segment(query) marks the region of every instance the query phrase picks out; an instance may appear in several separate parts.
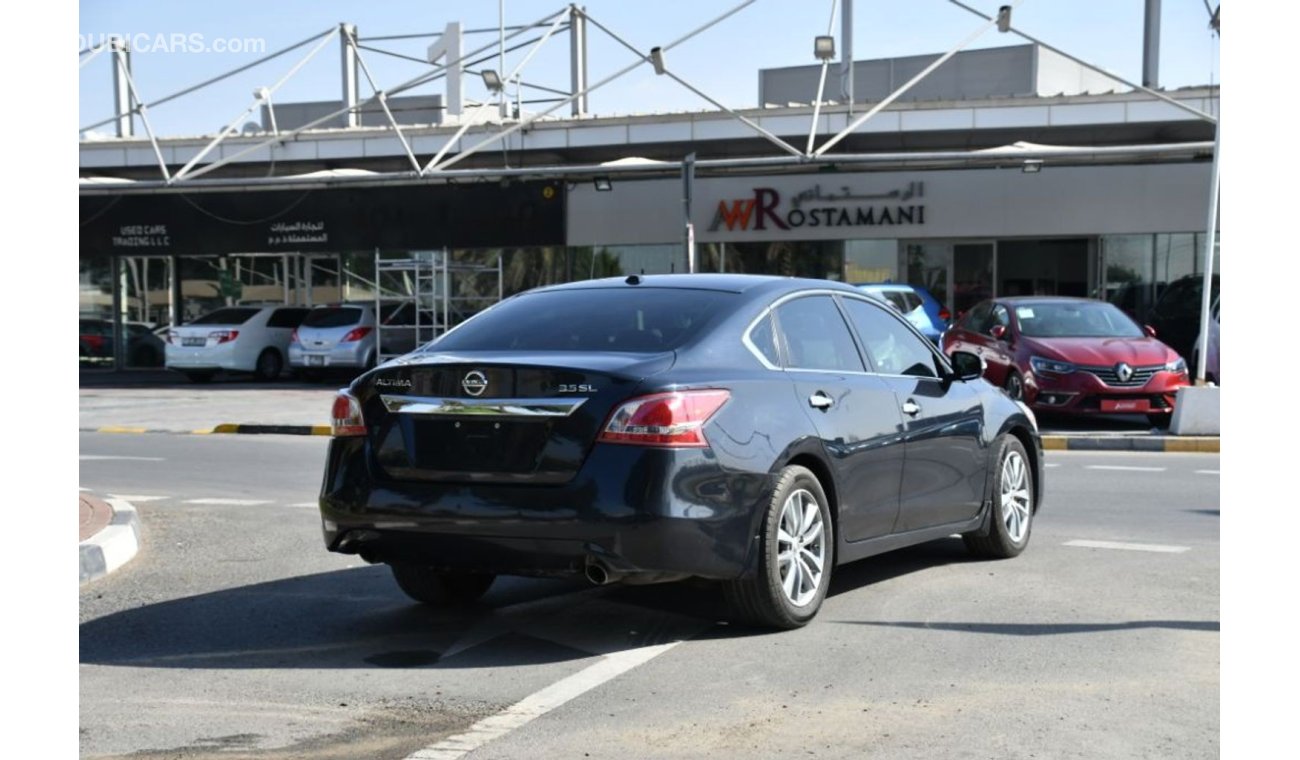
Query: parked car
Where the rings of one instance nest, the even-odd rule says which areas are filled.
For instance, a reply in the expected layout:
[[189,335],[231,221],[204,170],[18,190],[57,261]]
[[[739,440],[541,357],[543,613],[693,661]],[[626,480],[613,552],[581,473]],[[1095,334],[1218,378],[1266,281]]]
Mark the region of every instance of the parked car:
[[419,313],[419,326],[416,325],[416,307],[408,301],[381,304],[382,329],[377,328],[373,303],[348,303],[334,304],[313,308],[291,336],[288,355],[290,367],[309,376],[330,368],[367,369],[374,366],[379,358],[409,353],[436,334],[436,315],[426,309]]
[[[1146,322],[1156,331],[1156,336],[1176,351],[1189,363],[1192,359],[1195,340],[1199,333],[1204,285],[1204,277],[1200,273],[1177,278],[1165,288],[1147,315]],[[1213,275],[1211,285],[1211,302],[1219,299],[1219,275]]]
[[924,287],[895,283],[867,283],[855,285],[862,291],[886,301],[892,305],[924,335],[938,346],[942,333],[949,328],[951,313]]
[[[125,363],[129,367],[155,367],[163,365],[165,346],[163,339],[156,334],[156,329],[142,322],[124,322],[127,338]],[[111,320],[96,318],[80,318],[79,350],[82,363],[111,363],[113,354],[113,324]]]
[[985,377],[1016,399],[1022,399],[1036,410],[1074,414],[1145,414],[1153,425],[1166,426],[1170,419],[1177,389],[1188,384],[1187,365],[1177,353],[1110,303],[1097,300],[1063,297],[1015,297],[989,300],[976,305],[943,337],[943,352],[967,351],[981,356],[986,363]]
[[466,321],[415,353],[370,370],[337,395],[320,501],[326,549],[390,565],[398,585],[413,599],[435,605],[470,601],[485,593],[496,575],[584,575],[593,584],[666,582],[693,577],[720,581],[735,617],[778,628],[801,627],[817,614],[836,565],[959,532],[978,557],[1013,557],[1025,549],[1042,492],[1041,446],[1034,415],[980,378],[979,357],[959,351],[949,360],[894,310],[849,285],[819,280],[739,275],[637,275],[543,288],[516,295]]
[[166,349],[166,368],[181,372],[194,382],[210,381],[217,372],[249,372],[266,381],[278,379],[284,367],[291,334],[307,315],[309,309],[289,306],[238,306],[220,308],[169,331]]
[[310,310],[298,328],[293,331],[288,348],[289,364],[293,369],[309,372],[319,371],[329,368],[368,368],[374,366],[377,355],[374,310],[370,305],[344,304],[343,305],[318,307]]

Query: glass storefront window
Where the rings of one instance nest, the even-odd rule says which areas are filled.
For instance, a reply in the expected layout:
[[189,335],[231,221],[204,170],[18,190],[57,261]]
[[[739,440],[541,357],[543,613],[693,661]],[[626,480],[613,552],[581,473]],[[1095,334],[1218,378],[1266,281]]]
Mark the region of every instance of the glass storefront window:
[[899,275],[899,252],[897,240],[850,240],[844,242],[844,281],[851,283],[864,283],[897,282]]
[[79,343],[80,355],[79,363],[82,368],[109,368],[113,367],[114,345],[113,312],[113,290],[114,282],[111,257],[81,258],[79,264],[79,305],[80,327]]
[[938,242],[908,242],[904,247],[902,266],[906,268],[908,284],[925,287],[937,300],[951,308],[952,298],[949,289],[949,271],[953,262],[953,244]]
[[125,344],[117,349],[122,365],[128,368],[154,368],[163,366],[165,357],[165,332],[171,322],[171,257],[135,257],[118,257],[121,321]]

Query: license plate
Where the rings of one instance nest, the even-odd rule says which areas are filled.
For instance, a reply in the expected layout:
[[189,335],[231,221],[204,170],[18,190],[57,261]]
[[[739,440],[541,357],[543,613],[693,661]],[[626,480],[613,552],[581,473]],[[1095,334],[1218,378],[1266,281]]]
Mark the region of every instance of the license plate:
[[312,356],[310,355],[306,357],[308,366],[324,366],[326,363],[326,357],[322,356]]
[[202,347],[206,345],[206,338],[182,338],[182,346],[187,347]]
[[1103,399],[1101,402],[1101,411],[1106,412],[1146,412],[1150,410],[1150,403],[1148,399]]

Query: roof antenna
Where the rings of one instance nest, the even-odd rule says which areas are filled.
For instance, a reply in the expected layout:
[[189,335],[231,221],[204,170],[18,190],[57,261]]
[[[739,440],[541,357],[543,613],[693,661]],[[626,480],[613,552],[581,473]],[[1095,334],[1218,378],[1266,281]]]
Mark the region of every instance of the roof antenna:
[[635,274],[628,276],[625,281],[626,284],[631,285],[638,285],[641,281],[639,276]]

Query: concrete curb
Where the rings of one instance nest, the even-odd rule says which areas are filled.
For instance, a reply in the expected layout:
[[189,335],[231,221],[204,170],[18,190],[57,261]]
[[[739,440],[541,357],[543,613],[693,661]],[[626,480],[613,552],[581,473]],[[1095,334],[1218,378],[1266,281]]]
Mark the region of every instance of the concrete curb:
[[133,558],[139,550],[139,516],[134,506],[122,499],[111,498],[105,500],[113,510],[113,516],[108,526],[86,540],[79,543],[79,565],[80,585],[102,577],[116,570]]
[[1126,451],[1182,453],[1220,453],[1220,438],[1211,436],[1148,436],[1042,435],[1043,448],[1047,450]]

